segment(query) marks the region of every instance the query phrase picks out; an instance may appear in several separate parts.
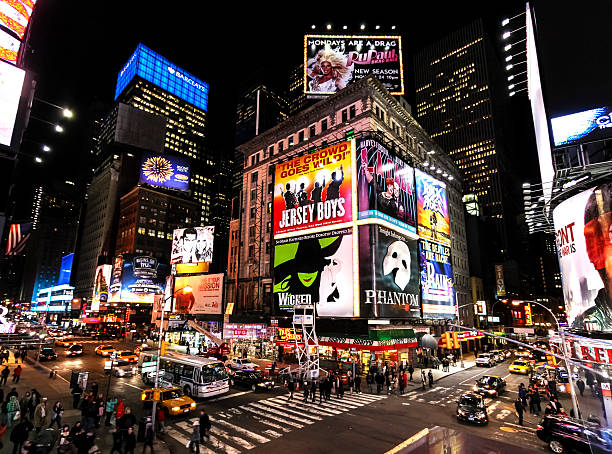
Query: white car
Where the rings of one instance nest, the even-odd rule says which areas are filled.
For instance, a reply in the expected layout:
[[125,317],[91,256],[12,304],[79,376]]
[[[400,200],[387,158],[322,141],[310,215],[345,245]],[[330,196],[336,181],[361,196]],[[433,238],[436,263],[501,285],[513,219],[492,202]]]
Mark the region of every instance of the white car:
[[245,358],[233,358],[225,363],[226,366],[232,369],[239,370],[259,370],[259,366],[256,364]]
[[483,366],[490,367],[495,366],[496,362],[493,356],[489,353],[482,353],[477,357],[475,362],[477,366]]
[[494,358],[496,362],[500,363],[504,361],[505,361],[505,357],[504,353],[500,350],[493,350],[489,352]]

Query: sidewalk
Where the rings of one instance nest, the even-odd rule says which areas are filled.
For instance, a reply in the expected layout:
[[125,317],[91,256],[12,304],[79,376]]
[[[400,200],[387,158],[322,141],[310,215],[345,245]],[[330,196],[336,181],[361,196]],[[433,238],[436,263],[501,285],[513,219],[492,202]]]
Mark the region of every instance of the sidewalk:
[[413,381],[408,381],[406,389],[408,391],[418,388],[422,388],[421,375],[421,370],[424,370],[426,374],[431,370],[434,377],[434,383],[436,383],[440,380],[446,377],[473,367],[475,366],[475,357],[473,353],[467,353],[463,355],[463,361],[464,367],[461,367],[461,361],[457,359],[456,366],[450,365],[448,372],[443,372],[441,364],[439,369],[429,367],[425,368],[415,367],[413,375]]

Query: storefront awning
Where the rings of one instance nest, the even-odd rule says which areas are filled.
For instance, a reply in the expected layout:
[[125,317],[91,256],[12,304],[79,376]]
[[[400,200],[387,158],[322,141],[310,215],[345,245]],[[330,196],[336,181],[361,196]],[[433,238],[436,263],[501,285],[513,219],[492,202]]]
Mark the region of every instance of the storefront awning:
[[192,320],[188,320],[188,325],[195,330],[199,332],[207,337],[218,346],[222,345],[224,342],[223,340],[214,335]]

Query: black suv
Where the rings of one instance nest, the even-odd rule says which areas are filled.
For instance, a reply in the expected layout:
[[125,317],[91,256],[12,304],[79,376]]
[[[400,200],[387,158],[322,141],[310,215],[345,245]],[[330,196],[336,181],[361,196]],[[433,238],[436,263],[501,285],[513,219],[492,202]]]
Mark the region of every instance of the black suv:
[[230,377],[230,384],[245,387],[249,387],[253,391],[262,390],[271,390],[274,386],[274,381],[263,376],[260,372],[249,370],[236,370]]
[[547,443],[552,451],[557,454],[574,452],[578,453],[599,454],[608,453],[612,452],[612,430],[603,428],[597,424],[580,420],[573,418],[556,415],[547,415],[542,420],[538,426],[537,431],[538,438]]
[[40,352],[39,360],[41,361],[48,360],[53,360],[57,359],[57,355],[53,349],[51,348],[42,348]]
[[506,383],[501,377],[495,376],[485,375],[479,379],[473,387],[473,391],[477,393],[483,394],[486,396],[499,396],[505,391]]
[[464,393],[457,402],[457,409],[456,416],[458,421],[462,421],[485,425],[488,423],[488,417],[485,404],[484,399],[481,395],[473,393]]

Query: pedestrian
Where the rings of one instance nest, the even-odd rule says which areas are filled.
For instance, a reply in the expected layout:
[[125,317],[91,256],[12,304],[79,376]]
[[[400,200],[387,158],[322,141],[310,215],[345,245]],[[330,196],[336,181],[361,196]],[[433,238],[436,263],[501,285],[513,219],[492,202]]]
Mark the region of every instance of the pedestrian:
[[13,374],[13,383],[17,383],[19,382],[22,371],[22,369],[21,365],[18,364],[16,368],[14,369]]
[[277,364],[277,363],[278,362],[274,361],[271,366],[270,373],[270,375],[274,375]]
[[385,384],[388,396],[391,392],[391,376],[390,374],[386,374],[385,380]]
[[[144,436],[144,441],[143,445],[142,454],[144,454],[148,445],[150,449],[151,454],[153,454],[154,450],[153,451],[154,433],[153,426],[151,421],[151,417],[147,417],[146,422]],[[130,426],[126,428],[124,438],[126,438],[130,428],[134,429]],[[126,409],[126,414],[124,415],[124,419],[128,414],[128,409]],[[194,421],[194,425],[199,424],[198,420]],[[130,416],[135,417],[131,413],[130,411]],[[198,445],[199,443],[199,436],[198,438]],[[198,454],[199,454],[199,449],[197,450]]]
[[61,427],[61,419],[63,415],[64,411],[63,405],[62,405],[60,401],[57,401],[54,405],[52,409],[51,423],[49,427],[53,427],[53,423],[57,424],[58,429],[62,428]]
[[405,387],[404,374],[400,373],[399,378],[399,389],[400,395],[403,395]]
[[10,369],[9,368],[7,364],[0,374],[0,386],[2,386],[6,385],[7,380],[10,373]]
[[413,379],[414,368],[412,364],[412,362],[408,367],[407,372],[408,370],[409,377],[409,379],[412,383]]
[[111,418],[114,412],[117,402],[116,396],[112,398],[108,400],[107,399],[106,405],[105,412],[106,410],[105,426],[108,427],[111,425]]
[[205,436],[208,440],[210,438],[209,433],[211,426],[210,418],[204,409],[202,409],[200,413],[199,424],[200,428],[200,439],[203,443]]
[[199,454],[199,448],[201,436],[200,429],[200,425],[198,420],[197,420],[193,422],[193,431],[191,439],[189,445],[189,452],[192,453]]
[[357,374],[357,375],[355,378],[355,388],[357,393],[361,393],[361,388],[360,390],[361,382],[361,374]]
[[522,426],[523,424],[523,414],[524,408],[523,403],[520,397],[517,397],[517,398],[514,404],[518,417],[518,424]]
[[110,454],[115,454],[113,453],[118,452],[119,454],[123,454],[122,443],[123,445],[123,440],[120,432],[115,428],[112,431],[112,435],[113,443],[111,449]]
[[311,382],[310,387],[310,392],[311,402],[314,403],[316,398],[317,383],[316,380],[313,379]]
[[123,402],[119,397],[117,400],[116,408],[115,413],[116,411],[116,419],[118,420],[125,415],[125,407]]
[[535,414],[535,404],[533,398],[533,389],[530,387],[527,392],[527,399],[529,404],[529,408],[530,414]]
[[34,413],[34,426],[37,434],[40,432],[41,428],[48,425],[50,419],[49,410],[46,405],[47,399],[45,396],[40,403],[36,407]]
[[98,428],[100,427],[100,423],[101,419],[104,414],[105,405],[103,395],[102,393],[99,393],[97,398],[95,402],[95,407],[96,411],[95,418],[95,427]]
[[375,377],[376,384],[377,394],[380,394],[383,385],[385,380],[383,374],[379,371],[377,371]]
[[427,377],[425,372],[423,368],[421,371],[422,391],[423,390],[427,389],[426,388],[427,381]]
[[428,375],[429,387],[431,388],[433,387],[434,379],[433,374],[431,368],[428,373]]
[[366,383],[368,386],[369,392],[372,393],[373,393],[373,388],[374,378],[372,374],[370,373],[368,373],[366,377]]
[[7,404],[7,424],[9,428],[16,424],[19,419],[21,419],[20,410],[20,406],[16,396],[15,395],[11,395],[10,399]]
[[295,389],[295,383],[291,374],[288,381],[288,385],[289,395],[288,400],[292,400],[294,396],[293,396]]
[[72,391],[73,401],[73,408],[78,410],[80,402],[81,398],[82,390],[79,384],[75,384],[75,385]]
[[97,396],[98,394],[99,384],[98,386],[97,382],[93,382],[92,384],[91,391],[94,396]]
[[583,394],[585,389],[585,385],[584,381],[580,378],[576,381],[576,386],[578,387],[580,394],[581,397],[583,397]]
[[594,376],[588,369],[585,373],[586,385],[590,388],[592,396],[595,396],[595,391],[593,386],[595,382]]
[[133,427],[136,423],[136,418],[132,413],[130,408],[126,406],[124,414],[121,417],[117,419],[117,426],[121,432],[122,438],[128,432],[129,427]]
[[22,419],[18,424],[14,426],[10,434],[10,440],[13,444],[13,454],[21,454],[21,449],[25,441],[28,439],[30,431],[33,429],[32,424],[26,419]]
[[344,384],[341,376],[339,375],[338,374],[337,385],[337,397],[339,398],[343,398],[344,396]]
[[303,389],[303,402],[307,402],[309,394],[309,387],[308,382],[304,379],[302,383]]
[[538,390],[534,389],[533,395],[532,398],[534,403],[535,415],[538,416],[541,412],[541,397]]
[[22,398],[20,400],[20,407],[22,415],[22,418],[26,418],[25,417],[28,413],[28,406],[31,396],[30,392],[26,392]]
[[156,420],[158,428],[158,432],[165,433],[165,421],[166,413],[163,407],[161,405],[157,407],[156,416]]
[[134,454],[134,450],[136,446],[136,435],[135,435],[132,427],[130,427],[123,441],[124,443],[124,454]]
[[524,409],[527,408],[527,403],[526,401],[527,397],[527,393],[526,391],[523,383],[522,382],[519,386],[518,392],[518,396],[522,403]]

